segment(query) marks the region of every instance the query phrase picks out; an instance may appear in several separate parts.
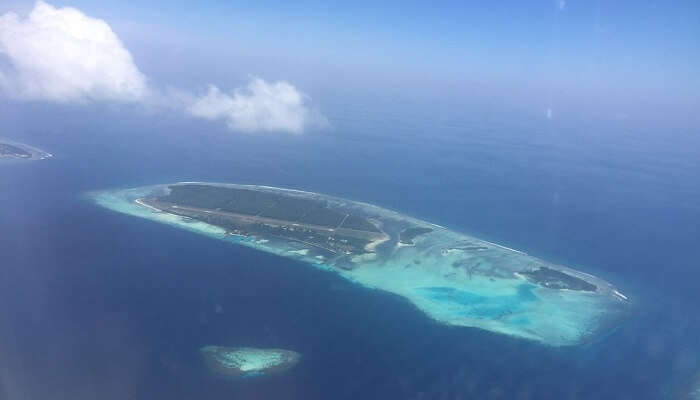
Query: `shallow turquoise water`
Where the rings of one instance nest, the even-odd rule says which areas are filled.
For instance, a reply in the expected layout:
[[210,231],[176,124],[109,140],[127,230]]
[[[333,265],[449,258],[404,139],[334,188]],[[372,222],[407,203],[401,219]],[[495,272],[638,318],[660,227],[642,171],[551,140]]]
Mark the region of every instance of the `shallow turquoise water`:
[[[345,278],[368,288],[383,290],[403,297],[436,321],[450,325],[474,327],[557,346],[578,344],[609,329],[625,312],[627,301],[616,295],[613,286],[599,279],[570,269],[565,271],[593,281],[599,287],[596,293],[566,290],[550,290],[529,283],[517,273],[524,265],[531,265],[544,262],[521,252],[432,225],[433,232],[421,236],[412,247],[388,243],[377,248],[378,256],[358,261],[353,269],[341,269],[328,265],[299,243],[279,240],[269,241],[229,234],[221,228],[187,218],[165,213],[136,203],[137,199],[153,193],[160,193],[168,187],[162,185],[123,190],[95,192],[89,195],[100,205],[119,212],[154,220],[221,240],[300,260],[321,269],[334,272]],[[422,221],[371,205],[324,197],[328,201],[342,201],[346,207],[357,207],[374,214],[386,227],[408,223],[429,224]],[[473,274],[455,273],[455,265],[474,259],[481,270]],[[466,243],[477,244],[480,250],[473,253],[458,249]],[[291,191],[295,196],[322,196],[312,193]],[[262,188],[266,190],[280,190],[275,188]]]
[[[424,296],[436,301],[448,303],[455,303],[464,307],[464,315],[468,317],[490,319],[500,319],[521,311],[529,303],[537,300],[536,295],[532,292],[535,286],[530,284],[520,284],[517,289],[517,294],[506,296],[486,296],[480,295],[464,290],[457,289],[449,287],[423,287],[418,289],[419,293]],[[521,316],[517,323],[521,325],[527,325],[530,321],[525,317]]]
[[[183,127],[182,122],[146,128],[117,116],[111,119],[101,116],[57,134],[56,127],[65,110],[43,123],[32,116],[34,141],[57,155],[51,162],[21,163],[0,170],[0,225],[12,234],[0,235],[3,256],[0,325],[4,383],[27,399],[193,399],[267,398],[290,399],[368,398],[372,399],[478,398],[525,399],[667,399],[700,368],[697,274],[698,182],[694,160],[638,146],[601,168],[589,169],[592,156],[615,153],[613,130],[601,133],[593,149],[583,133],[573,149],[545,147],[552,138],[568,141],[573,130],[540,135],[530,126],[507,134],[478,125],[468,136],[461,131],[441,141],[434,126],[425,126],[425,141],[404,135],[410,124],[378,128],[368,125],[311,140],[279,141],[227,135],[196,135],[196,140],[176,141],[202,126]],[[113,187],[131,187],[181,179],[238,181],[304,188],[380,204],[556,261],[608,278],[630,297],[636,309],[620,328],[583,345],[554,348],[490,331],[437,323],[404,297],[366,287],[301,263],[298,255],[284,259],[183,229],[118,214],[78,199],[78,192]],[[290,347],[309,356],[285,377],[270,384],[253,378],[238,386],[210,379],[199,369],[198,348],[210,344]],[[509,317],[509,326],[546,323],[523,314]],[[387,275],[368,270],[369,282]],[[556,321],[560,307],[544,312]],[[395,139],[383,138],[391,131],[398,133]],[[446,287],[440,281],[425,286]],[[659,160],[658,169],[646,160]],[[386,268],[399,272],[402,264]]]

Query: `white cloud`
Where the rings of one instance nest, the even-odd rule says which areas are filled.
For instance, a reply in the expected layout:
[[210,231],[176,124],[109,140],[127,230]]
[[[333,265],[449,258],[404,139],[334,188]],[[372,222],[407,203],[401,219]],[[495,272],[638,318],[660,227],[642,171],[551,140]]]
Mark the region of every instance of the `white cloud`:
[[563,11],[565,9],[566,5],[566,1],[564,0],[560,0],[558,4],[560,12],[561,11]]
[[259,78],[253,78],[246,88],[234,90],[231,94],[222,93],[217,86],[210,86],[206,94],[194,98],[187,107],[187,111],[194,116],[211,120],[223,119],[231,129],[244,132],[267,131],[281,131],[293,133],[301,133],[305,128],[315,126],[324,126],[327,122],[323,117],[308,106],[308,97],[301,93],[292,85],[284,81],[269,83]]
[[102,20],[90,17],[73,8],[56,8],[39,0],[26,20],[11,12],[0,16],[0,61],[6,61],[0,65],[0,89],[13,97],[64,102],[87,100],[109,100],[132,101],[142,98],[147,90],[146,79],[134,63],[130,54],[107,23]]
[[177,109],[193,116],[211,120],[224,120],[232,130],[245,132],[278,131],[299,133],[312,126],[326,126],[327,120],[309,106],[310,98],[285,81],[270,83],[258,78],[253,78],[247,87],[237,89],[228,94],[222,92],[215,86],[211,86],[207,93],[199,96],[185,91],[172,89],[164,91],[155,90],[147,84],[147,80],[135,64],[130,53],[105,21],[87,16],[79,10],[67,7],[57,8],[40,0],[25,20],[11,12],[0,15],[0,93],[22,100],[42,100],[64,103],[94,101],[122,101],[135,102],[151,109]]

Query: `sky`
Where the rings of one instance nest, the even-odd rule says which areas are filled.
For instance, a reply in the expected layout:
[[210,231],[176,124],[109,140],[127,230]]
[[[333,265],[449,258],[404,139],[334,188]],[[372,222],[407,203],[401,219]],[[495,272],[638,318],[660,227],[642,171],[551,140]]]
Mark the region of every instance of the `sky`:
[[[220,121],[233,131],[247,132],[283,130],[293,134],[329,126],[320,107],[328,97],[356,95],[358,101],[384,95],[428,103],[439,96],[452,99],[456,104],[487,97],[533,108],[532,112],[551,119],[563,113],[592,111],[611,118],[648,117],[698,122],[694,111],[700,107],[700,2],[550,0],[522,2],[357,1],[333,5],[322,1],[279,2],[158,1],[129,2],[76,0],[45,3],[58,10],[68,6],[106,24],[131,60],[123,68],[134,73],[119,78],[127,81],[102,82],[101,94],[73,94],[73,99],[57,99],[56,91],[66,89],[45,87],[64,79],[55,79],[45,84],[42,96],[28,94],[27,89],[37,77],[12,75],[17,56],[8,55],[8,47],[33,48],[6,33],[0,49],[0,71],[4,71],[5,96],[18,101],[115,101],[129,95],[153,106],[182,109],[187,116]],[[35,8],[36,3],[22,0],[7,0],[0,4],[0,14],[15,12],[21,21]],[[24,62],[41,64],[47,49],[24,55]],[[116,95],[103,87],[128,83],[136,86]],[[57,60],[66,55],[61,46],[49,46]],[[55,76],[75,75],[69,69]]]

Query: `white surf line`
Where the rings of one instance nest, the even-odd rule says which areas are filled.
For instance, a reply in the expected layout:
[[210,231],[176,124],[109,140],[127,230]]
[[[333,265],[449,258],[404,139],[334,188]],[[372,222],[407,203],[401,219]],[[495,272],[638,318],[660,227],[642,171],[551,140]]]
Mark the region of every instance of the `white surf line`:
[[141,200],[143,199],[136,199],[134,202],[140,205],[148,208],[157,212],[162,212],[162,210],[144,203]]
[[601,281],[602,279],[591,274],[587,273],[567,267],[568,268],[572,271],[567,271],[569,272],[579,274],[585,276],[589,278],[597,281]]
[[616,295],[621,298],[625,300],[629,300],[627,296],[623,295],[622,293],[617,290],[614,289],[613,292]]
[[[301,193],[304,194],[315,195],[324,197],[328,197],[332,199],[336,199],[345,200],[345,199],[338,198],[313,192],[306,191],[295,189],[283,188],[271,186],[263,185],[248,185],[232,184],[235,186],[246,186],[250,187],[284,191]],[[391,212],[399,215],[404,217],[404,215],[394,210],[388,209],[372,204],[358,201],[350,200],[352,202]],[[527,255],[527,253],[501,245],[491,242],[485,240],[481,240],[484,242],[508,250],[513,251],[520,254]],[[443,226],[434,223],[428,222],[431,226],[432,225],[444,229],[448,229]],[[206,182],[179,182],[182,183],[202,183],[207,184]],[[412,219],[416,218],[408,216]],[[428,221],[424,221],[418,220],[422,222],[426,222]]]
[[306,194],[317,195],[326,196],[315,192],[306,191],[295,189],[286,188],[270,186],[262,185],[245,185],[253,187],[268,189],[285,191]]
[[498,244],[484,240],[482,241],[484,242],[501,248],[515,252],[520,254],[527,255],[527,253],[514,249]]
[[351,214],[346,214],[342,221],[340,223],[336,228],[340,228],[345,221],[349,216]]

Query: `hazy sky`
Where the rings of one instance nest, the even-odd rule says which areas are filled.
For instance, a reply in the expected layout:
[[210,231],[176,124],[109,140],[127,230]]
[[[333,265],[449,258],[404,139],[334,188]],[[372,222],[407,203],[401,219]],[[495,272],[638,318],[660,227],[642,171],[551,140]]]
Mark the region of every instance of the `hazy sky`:
[[[338,4],[319,1],[276,2],[162,1],[149,0],[136,2],[75,0],[51,2],[54,7],[70,6],[109,24],[151,86],[204,92],[209,84],[219,86],[224,92],[247,85],[254,76],[271,83],[281,81],[291,84],[303,94],[360,92],[434,96],[443,93],[456,98],[482,96],[493,93],[527,103],[532,96],[539,107],[557,109],[559,103],[608,109],[611,114],[625,116],[653,110],[691,115],[700,105],[700,4],[696,1],[525,1],[469,2],[357,1]],[[0,14],[12,10],[25,17],[34,6],[34,2],[9,0],[0,5]]]

